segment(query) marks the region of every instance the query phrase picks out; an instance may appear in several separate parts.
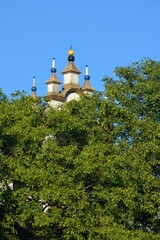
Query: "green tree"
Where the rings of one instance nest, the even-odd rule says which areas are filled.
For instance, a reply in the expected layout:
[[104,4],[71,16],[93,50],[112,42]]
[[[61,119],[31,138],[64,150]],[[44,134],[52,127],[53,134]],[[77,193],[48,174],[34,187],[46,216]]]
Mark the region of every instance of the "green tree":
[[[160,238],[160,151],[159,143],[160,135],[159,115],[160,105],[159,95],[160,91],[160,63],[148,59],[128,67],[120,67],[115,69],[117,81],[107,77],[104,79],[105,85],[105,93],[96,93],[92,96],[84,96],[78,101],[73,101],[64,105],[61,110],[46,107],[40,99],[35,100],[22,94],[14,94],[10,100],[1,93],[0,110],[0,147],[1,163],[0,170],[1,184],[0,189],[1,193],[0,198],[0,235],[2,240],[15,239],[38,239],[42,240],[61,239],[91,239],[117,240],[122,239],[147,240]],[[10,184],[13,183],[13,190]]]

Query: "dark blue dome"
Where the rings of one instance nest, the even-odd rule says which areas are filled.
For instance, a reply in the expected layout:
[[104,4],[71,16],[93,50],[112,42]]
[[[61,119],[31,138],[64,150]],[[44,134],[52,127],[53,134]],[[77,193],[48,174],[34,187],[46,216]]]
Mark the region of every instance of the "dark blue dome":
[[91,79],[90,78],[90,76],[89,75],[85,75],[84,79],[87,80]]
[[68,56],[68,61],[70,61],[74,62],[75,58],[73,55],[69,55],[71,56]]
[[51,68],[51,72],[53,73],[56,73],[56,68]]
[[37,88],[35,86],[31,88],[32,93],[34,90],[36,93]]

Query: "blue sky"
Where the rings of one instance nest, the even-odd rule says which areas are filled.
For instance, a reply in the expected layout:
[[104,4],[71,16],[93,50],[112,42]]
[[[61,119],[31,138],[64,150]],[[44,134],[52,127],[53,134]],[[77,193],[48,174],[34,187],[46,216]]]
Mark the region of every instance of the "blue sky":
[[145,57],[160,61],[160,0],[74,0],[1,0],[0,6],[0,88],[8,95],[16,90],[25,90],[29,95],[33,76],[36,76],[37,84],[37,93],[41,96],[45,96],[47,90],[45,81],[49,78],[52,58],[56,57],[57,76],[63,83],[63,76],[61,72],[67,64],[67,53],[71,44],[75,53],[75,63],[77,67],[82,73],[80,76],[80,84],[83,84],[86,64],[89,66],[90,80],[92,86],[98,90],[104,90],[102,79],[105,75],[113,76],[114,67],[130,65],[132,62],[139,61]]

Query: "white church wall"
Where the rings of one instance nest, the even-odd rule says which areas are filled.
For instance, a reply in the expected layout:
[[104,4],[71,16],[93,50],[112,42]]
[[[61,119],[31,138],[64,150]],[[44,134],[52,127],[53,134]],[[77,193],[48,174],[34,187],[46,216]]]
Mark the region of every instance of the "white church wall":
[[64,84],[75,83],[73,84],[78,84],[78,79],[80,77],[76,74],[72,73],[68,73],[64,75]]

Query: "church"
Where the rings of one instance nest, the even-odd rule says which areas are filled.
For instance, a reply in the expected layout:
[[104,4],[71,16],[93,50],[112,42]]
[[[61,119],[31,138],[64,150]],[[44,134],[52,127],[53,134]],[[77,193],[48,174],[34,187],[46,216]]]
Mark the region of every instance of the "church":
[[[79,84],[79,76],[82,72],[76,67],[74,63],[75,59],[74,54],[74,52],[71,47],[68,53],[68,62],[67,66],[63,69],[62,73],[64,78],[62,88],[61,90],[59,89],[61,82],[57,77],[56,74],[56,67],[55,58],[53,58],[52,63],[51,74],[50,78],[46,81],[47,89],[47,93],[45,97],[45,99],[48,103],[49,105],[53,107],[57,107],[61,105],[65,102],[68,102],[72,100],[78,100],[82,94],[91,94],[94,92],[94,88],[91,86],[89,72],[87,64],[86,66],[84,79],[84,83],[82,87]],[[33,80],[33,84],[31,89],[32,91],[32,97],[36,99],[36,89],[37,91],[35,77]]]

